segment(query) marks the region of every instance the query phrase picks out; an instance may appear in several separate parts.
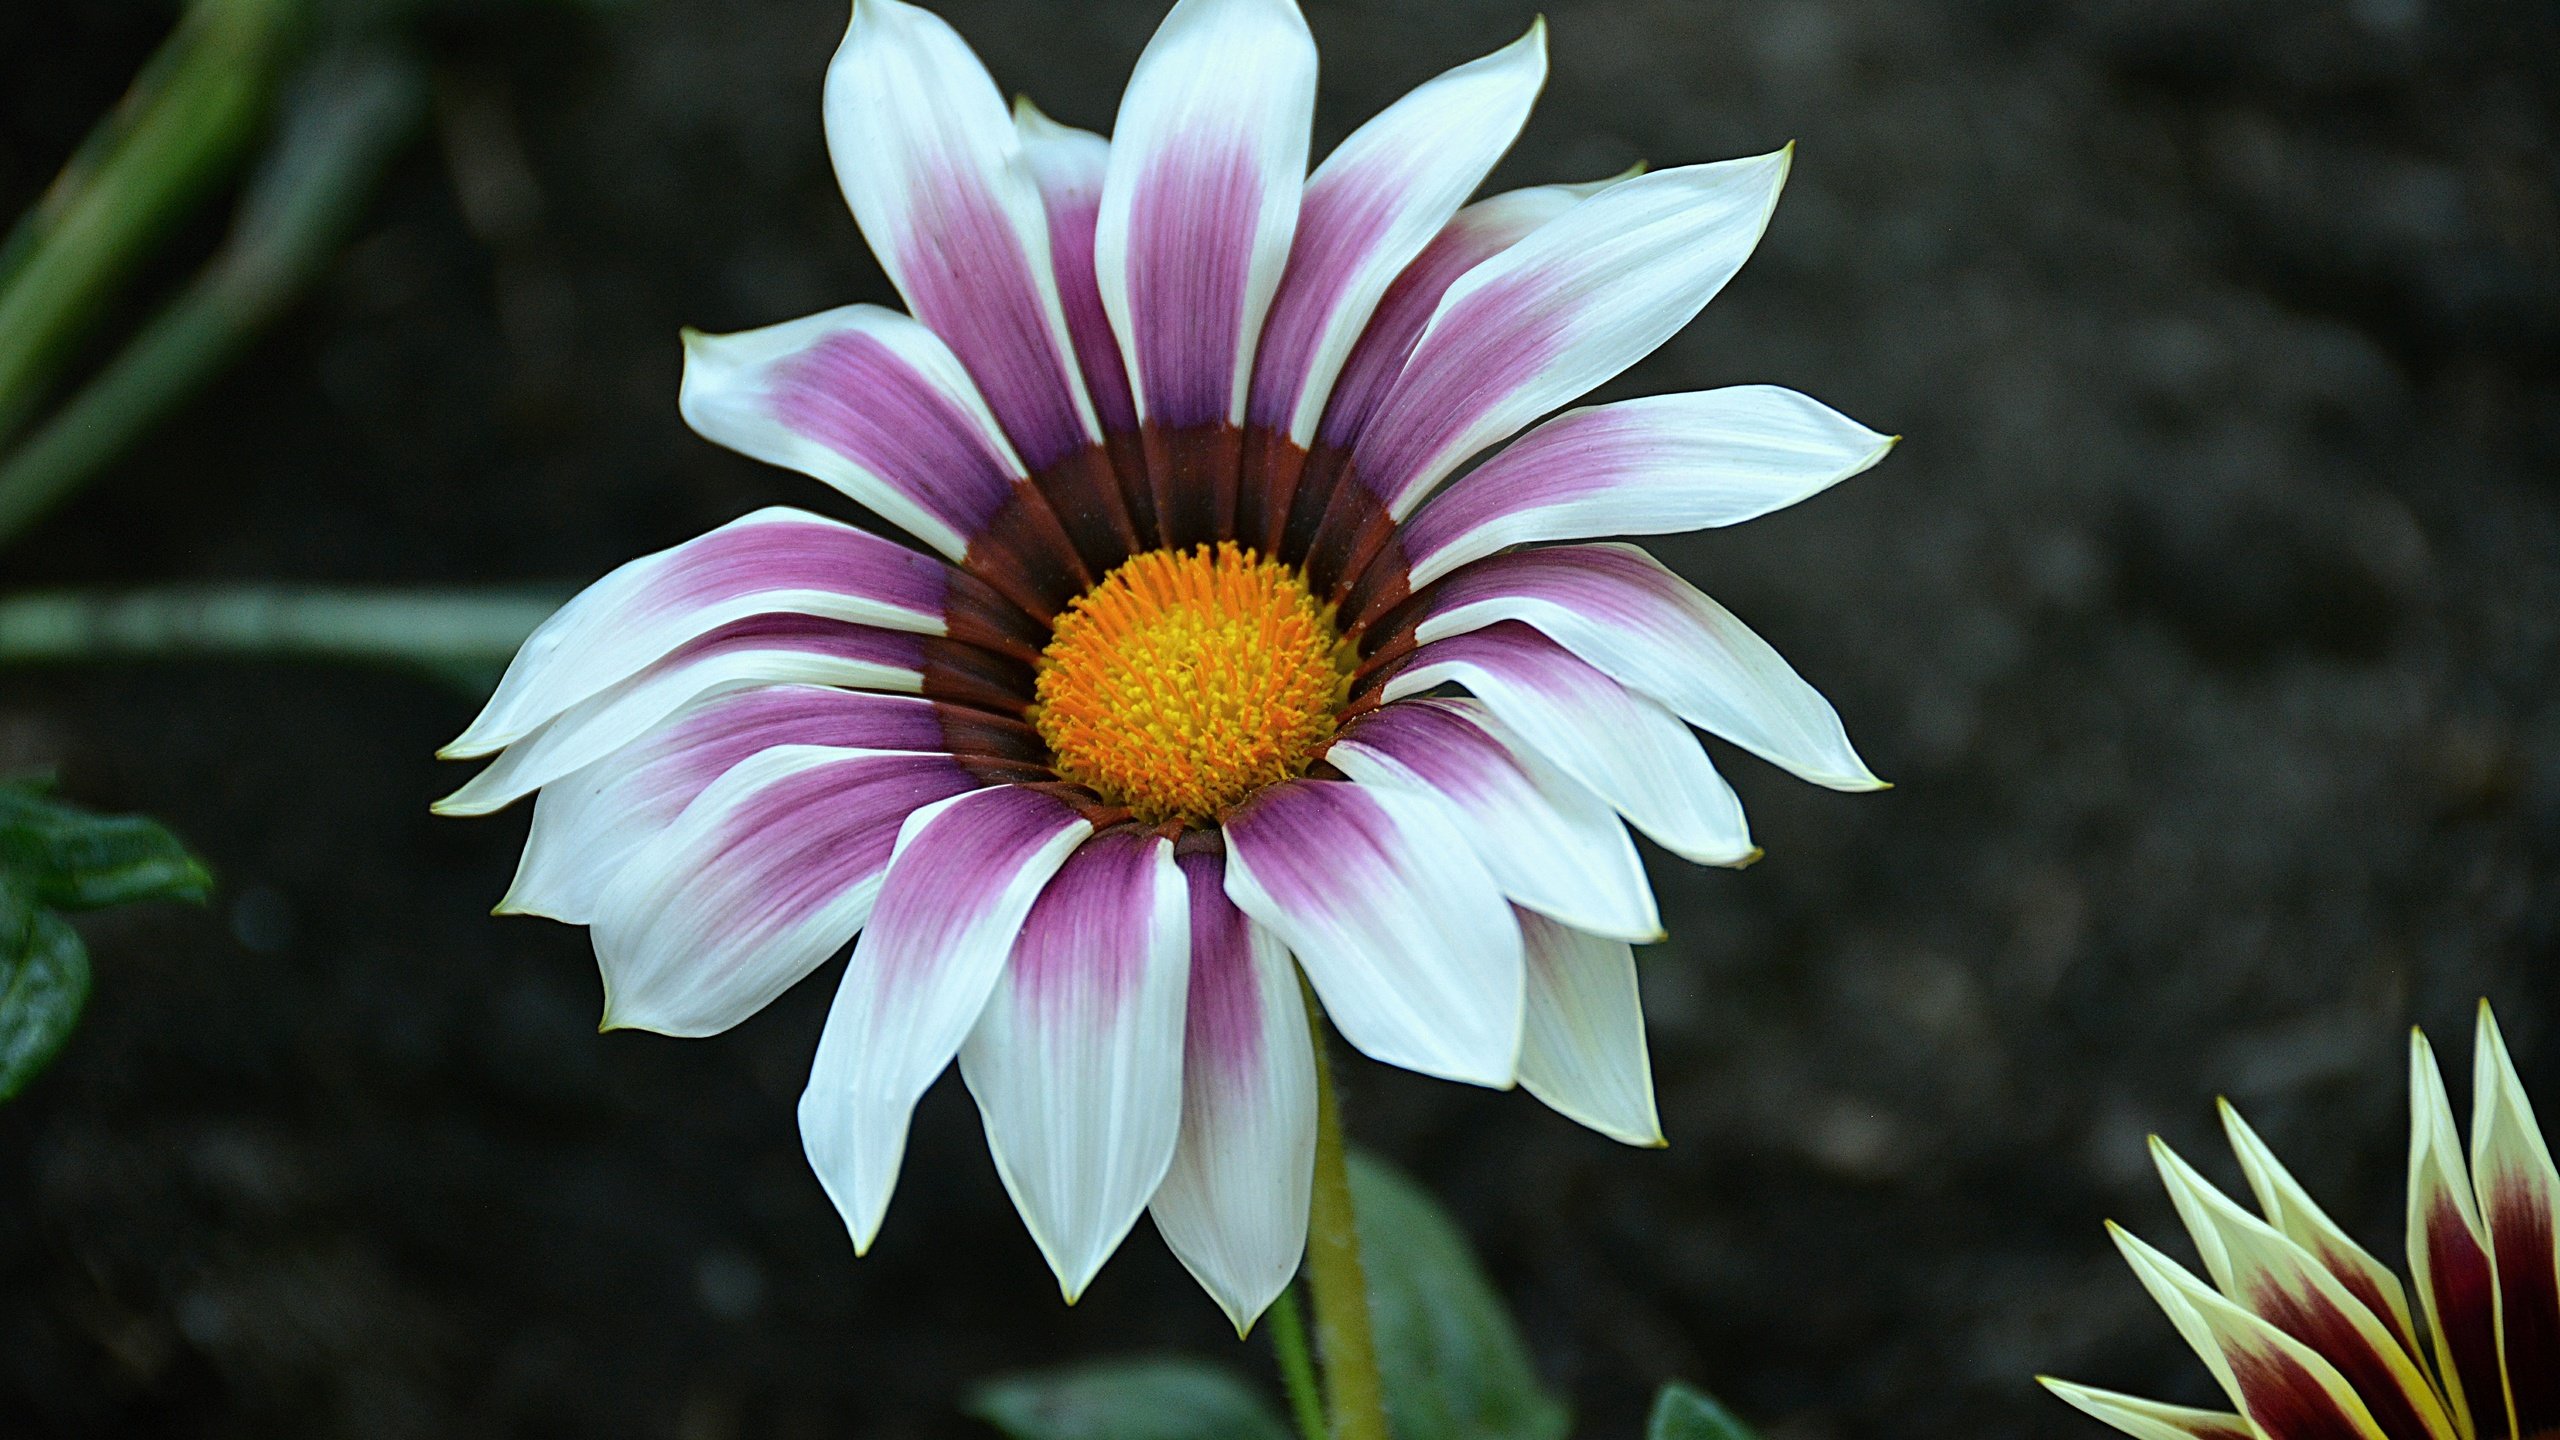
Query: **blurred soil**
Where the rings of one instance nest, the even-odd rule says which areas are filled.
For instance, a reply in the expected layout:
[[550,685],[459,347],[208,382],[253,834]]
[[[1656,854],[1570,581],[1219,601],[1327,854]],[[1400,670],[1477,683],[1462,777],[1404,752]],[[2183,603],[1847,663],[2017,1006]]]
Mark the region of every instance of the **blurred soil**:
[[[1790,191],[1756,261],[1708,314],[1612,394],[1761,380],[1798,386],[1909,440],[1884,467],[1790,513],[1659,548],[1771,638],[1835,699],[1891,793],[1834,796],[1725,751],[1770,857],[1741,875],[1655,864],[1673,936],[1644,959],[1669,1151],[1626,1151],[1508,1096],[1354,1067],[1357,1134],[1418,1173],[1460,1214],[1591,1436],[1629,1436],[1656,1380],[1689,1376],[1791,1440],[2095,1435],[2028,1382],[2036,1370],[2201,1403],[2208,1383],[2105,1244],[2102,1216],[2175,1240],[2141,1142],[2156,1129],[2230,1183],[2211,1102],[2232,1095],[2344,1224],[2396,1256],[2408,1022],[2464,1064],[2472,1001],[2495,999],[2548,1114],[2560,1106],[2560,10],[2512,1],[1548,0],[1556,75],[1501,183],[1800,146]],[[580,932],[490,917],[523,822],[439,823],[424,806],[459,777],[430,759],[474,697],[399,675],[284,667],[165,666],[0,675],[0,766],[54,765],[77,797],[164,815],[219,867],[215,907],[100,916],[93,1009],[62,1064],[0,1117],[0,1430],[17,1437],[959,1437],[964,1383],[1003,1368],[1145,1349],[1198,1349],[1261,1370],[1143,1226],[1083,1305],[1067,1310],[1007,1207],[956,1082],[928,1100],[887,1233],[860,1264],[800,1156],[791,1112],[830,986],[823,978],[716,1041],[593,1034],[598,985]],[[816,103],[841,4],[639,0],[599,15],[466,6],[434,25],[439,117],[315,298],[211,395],[5,560],[8,586],[263,578],[342,582],[577,580],[770,501],[826,505],[818,488],[700,443],[676,419],[677,327],[742,328],[888,292],[831,187]],[[165,10],[80,0],[0,13],[0,208],[28,200],[154,41]],[[1100,128],[1159,1],[946,0],[1004,84]],[[1320,147],[1415,81],[1516,35],[1530,0],[1308,6],[1326,57]]]

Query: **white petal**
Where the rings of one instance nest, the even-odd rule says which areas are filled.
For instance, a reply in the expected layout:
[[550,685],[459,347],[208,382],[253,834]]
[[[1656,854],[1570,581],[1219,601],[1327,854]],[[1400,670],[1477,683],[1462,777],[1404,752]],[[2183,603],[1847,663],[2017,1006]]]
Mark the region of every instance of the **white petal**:
[[1002,787],[970,793],[914,813],[901,830],[880,897],[835,995],[799,1111],[803,1141],[813,1168],[845,1220],[859,1254],[874,1240],[895,1184],[913,1107],[977,1022],[1031,904],[1092,827],[1062,803],[1028,788]]
[[914,694],[922,684],[923,647],[914,635],[804,616],[770,615],[734,622],[688,642],[645,669],[576,704],[502,752],[490,765],[432,808],[439,814],[472,816],[491,813],[636,741],[695,699],[747,687],[784,684],[832,685]]
[[1387,682],[1382,696],[1393,702],[1450,682],[1465,686],[1530,749],[1603,798],[1641,830],[1675,853],[1698,863],[1741,866],[1757,858],[1739,802],[1681,720],[1651,700],[1632,693],[1541,634],[1512,621],[1425,645]]
[[1279,939],[1246,919],[1224,892],[1221,857],[1199,853],[1181,859],[1191,900],[1190,973],[1184,1043],[1181,1132],[1173,1161],[1151,1203],[1151,1213],[1167,1244],[1242,1333],[1295,1278],[1306,1243],[1316,1130],[1313,1051],[1296,971]]
[[1776,651],[1729,612],[1635,546],[1599,545],[1553,547],[1495,556],[1452,576],[1429,596],[1415,639],[1426,643],[1509,619],[1529,624],[1608,676],[1668,707],[1683,719],[1816,783],[1845,791],[1884,788],[1853,749],[1833,707],[1795,672]]
[[1515,138],[1546,76],[1545,24],[1541,19],[1516,43],[1438,76],[1397,101],[1348,137],[1308,179],[1291,255],[1255,360],[1250,409],[1254,423],[1284,431],[1301,446],[1309,444],[1336,376],[1389,285],[1442,229]]
[[1399,519],[1460,464],[1534,419],[1620,373],[1684,327],[1743,264],[1765,228],[1788,169],[1789,151],[1764,156],[1658,171],[1613,185],[1478,267],[1450,287],[1377,420],[1363,433],[1355,453],[1356,469]]
[[983,785],[948,756],[870,753],[818,746],[786,744],[743,760],[703,792],[674,825],[641,849],[597,901],[593,937],[607,992],[604,1026],[689,1036],[718,1033],[752,1014],[838,951],[867,920],[901,827],[911,814]]
[[691,704],[655,733],[545,787],[537,803],[519,869],[498,912],[539,914],[578,925],[591,922],[599,896],[635,853],[663,832],[706,787],[747,757],[780,745],[819,745],[848,750],[947,751],[954,725],[1009,727],[1026,750],[1030,739],[1016,723],[952,709],[918,697],[785,685],[732,692]]
[[1469,271],[1608,186],[1629,176],[1599,182],[1522,187],[1475,202],[1460,210],[1393,281],[1357,338],[1327,400],[1319,433],[1325,447],[1347,451],[1384,402],[1448,288]]
[[854,305],[759,329],[718,336],[687,331],[679,410],[696,433],[743,454],[818,478],[956,561],[1013,494],[1024,467],[956,356],[935,333],[905,315],[876,306]]
[[1296,955],[1339,1030],[1350,1043],[1379,1061],[1450,1079],[1506,1088],[1515,1078],[1522,1022],[1523,978],[1519,933],[1497,884],[1440,806],[1415,795],[1339,782],[1298,780],[1270,787],[1227,819],[1226,891],[1244,913],[1274,933]]
[[1053,121],[1024,98],[1016,98],[1015,121],[1025,163],[1038,186],[1047,216],[1051,257],[1062,304],[1085,384],[1106,435],[1135,429],[1136,415],[1117,335],[1101,302],[1095,266],[1095,237],[1110,144],[1100,135]]
[[1184,1004],[1189,965],[1188,893],[1167,839],[1122,830],[1090,840],[1070,857],[1030,910],[999,984],[960,1051],[960,1066],[981,1111],[996,1170],[1072,1304],[1148,1204],[1173,1155],[1181,1116]]
[[1178,0],[1138,60],[1116,120],[1096,235],[1096,266],[1102,297],[1118,333],[1142,418],[1173,428],[1242,421],[1251,357],[1287,258],[1304,185],[1316,70],[1314,44],[1292,0]]
[[466,759],[495,752],[577,703],[724,624],[767,613],[803,614],[925,634],[945,634],[944,603],[956,572],[932,558],[837,521],[787,507],[767,507],[672,548],[628,562],[580,592],[526,638],[482,713],[440,756]]
[[1595,795],[1522,747],[1507,743],[1498,723],[1477,699],[1419,698],[1388,705],[1355,720],[1326,752],[1326,759],[1356,782],[1428,795],[1452,807],[1470,841],[1510,900],[1576,927],[1631,940],[1661,939],[1660,917],[1636,852],[1615,812]]
[[1431,498],[1413,515],[1402,536],[1416,589],[1472,561],[1517,544],[1623,535],[1674,533],[1735,524],[1792,504],[1878,463],[1896,443],[1805,396],[1778,387],[1757,385],[1650,397],[1570,411],[1539,426]]
[[1662,1145],[1632,950],[1625,942],[1584,933],[1525,910],[1518,912],[1527,961],[1527,1009],[1519,1076],[1521,1085],[1560,1113],[1616,1140],[1647,1147]]
[[865,237],[918,319],[938,333],[962,361],[1027,463],[1037,471],[1098,434],[1078,375],[1048,251],[1047,221],[1007,107],[977,58],[947,22],[902,0],[859,0],[826,80],[825,128],[838,179]]

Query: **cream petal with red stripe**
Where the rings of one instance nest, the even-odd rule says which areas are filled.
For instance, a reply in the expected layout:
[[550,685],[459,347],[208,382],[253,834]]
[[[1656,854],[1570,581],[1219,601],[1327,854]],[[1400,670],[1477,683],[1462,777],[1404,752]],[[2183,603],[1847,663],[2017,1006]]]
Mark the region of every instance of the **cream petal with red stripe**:
[[[2437,1374],[2456,1422],[2465,1434],[2492,1433],[2503,1423],[2504,1385],[2494,1332],[2495,1278],[2463,1151],[2439,1067],[2424,1034],[2413,1030],[2410,1069],[2412,1120],[2407,1224],[2409,1253],[2416,1293],[2427,1315]],[[2479,1422],[2484,1413],[2501,1417],[2485,1427]]]
[[2247,1421],[2237,1414],[2170,1405],[2045,1377],[2037,1377],[2042,1387],[2082,1412],[2140,1440],[2258,1440]]
[[2506,1376],[2510,1431],[2521,1437],[2546,1437],[2560,1432],[2560,1251],[2555,1250],[2555,1219],[2560,1217],[2560,1177],[2495,1020],[2485,1002],[2479,1007],[2475,1045],[2471,1175],[2491,1252],[2497,1290],[2496,1334]]
[[2227,1099],[2218,1104],[2225,1131],[2249,1185],[2269,1223],[2325,1265],[2347,1290],[2389,1324],[2409,1355],[2420,1358],[2424,1353],[2401,1279],[2352,1240],[2314,1201]]
[[2214,1291],[2163,1254],[2112,1223],[2108,1228],[2130,1267],[2244,1414],[2267,1440],[2394,1440],[2379,1429],[2366,1406],[2335,1368],[2318,1353]]
[[2347,1290],[2326,1267],[2274,1228],[2234,1203],[2154,1137],[2151,1143],[2155,1164],[2211,1275],[2225,1295],[2327,1359],[2363,1401],[2380,1429],[2394,1440],[2455,1440],[2455,1431],[2414,1358],[2404,1350],[2386,1323]]

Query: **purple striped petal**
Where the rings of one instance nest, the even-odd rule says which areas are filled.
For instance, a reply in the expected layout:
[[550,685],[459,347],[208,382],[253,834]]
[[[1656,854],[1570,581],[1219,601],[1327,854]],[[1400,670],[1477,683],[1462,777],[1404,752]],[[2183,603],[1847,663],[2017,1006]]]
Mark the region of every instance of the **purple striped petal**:
[[1316,67],[1315,47],[1292,0],[1178,0],[1140,57],[1124,95],[1112,142],[1095,241],[1101,295],[1120,336],[1141,417],[1156,425],[1177,428],[1241,422],[1249,362],[1288,254],[1305,178]]
[[568,709],[712,630],[761,614],[794,613],[924,634],[946,633],[945,602],[958,573],[936,559],[830,519],[784,507],[769,507],[667,550],[629,562],[588,587],[537,628],[521,647],[488,703],[464,734],[439,753],[445,758],[470,758],[495,752]]
[[438,814],[475,815],[491,813],[606,756],[648,733],[684,705],[702,696],[754,686],[798,683],[914,693],[922,686],[925,642],[918,636],[803,615],[761,615],[729,623],[681,645],[660,660],[569,708],[506,750],[464,786],[434,805]]
[[2555,1243],[2555,1214],[2560,1212],[2560,1176],[2492,1013],[2484,1000],[2476,1024],[2472,1176],[2488,1238],[2497,1286],[2496,1332],[2505,1372],[2513,1433],[2527,1438],[2560,1434],[2560,1243]]
[[718,1033],[754,1013],[841,948],[868,919],[900,828],[913,812],[983,785],[948,756],[868,754],[821,746],[786,745],[751,755],[707,788],[676,824],[641,849],[599,899],[592,934],[606,984],[605,1028],[634,1028],[687,1037]]
[[958,559],[1013,495],[1023,467],[955,357],[935,334],[903,314],[859,304],[756,330],[718,336],[689,332],[679,408],[688,424],[704,437],[759,460],[797,470],[824,481],[952,559]]
[[913,697],[780,684],[719,695],[690,705],[656,732],[545,788],[539,796],[518,870],[498,912],[539,914],[577,925],[591,922],[598,898],[631,857],[669,826],[709,784],[748,757],[781,745],[810,745],[846,749],[933,752],[956,748],[1036,761],[1040,753],[1036,734],[1014,721]]
[[1190,900],[1190,970],[1184,1038],[1181,1131],[1174,1158],[1150,1206],[1156,1226],[1173,1252],[1243,1332],[1295,1277],[1305,1247],[1315,1143],[1315,1079],[1309,1029],[1296,972],[1284,947],[1270,932],[1252,924],[1225,894],[1223,857],[1199,852],[1180,858]]
[[1126,829],[1094,837],[1074,853],[1033,905],[1014,944],[1008,967],[959,1053],[962,1072],[979,1106],[996,1170],[1072,1304],[1148,1205],[1173,1156],[1181,1115],[1184,1023],[1190,944],[1187,889],[1167,839]]
[[1542,19],[1520,40],[1482,59],[1454,68],[1404,96],[1347,138],[1307,180],[1289,259],[1254,361],[1249,417],[1257,426],[1285,432],[1302,448],[1311,441],[1333,381],[1387,288],[1448,222],[1515,138],[1546,76],[1545,32]]
[[1605,181],[1525,187],[1487,198],[1462,208],[1391,283],[1356,340],[1328,397],[1318,433],[1325,448],[1349,450],[1386,398],[1448,289],[1464,274],[1625,176]]
[[1416,589],[1470,562],[1517,544],[1623,535],[1673,533],[1738,523],[1797,502],[1879,462],[1895,442],[1800,394],[1773,386],[1744,386],[1639,399],[1571,411],[1539,426],[1422,505],[1401,534]]
[[1684,724],[1660,705],[1625,689],[1553,641],[1516,621],[1503,623],[1421,647],[1386,684],[1383,698],[1392,702],[1450,683],[1464,685],[1529,749],[1593,792],[1666,848],[1697,863],[1739,866],[1757,858],[1739,803]]
[[1519,930],[1497,884],[1443,808],[1417,795],[1332,781],[1298,780],[1270,787],[1226,819],[1226,892],[1240,909],[1290,947],[1344,1038],[1377,1060],[1428,1074],[1496,1087],[1513,1083],[1520,1041],[1524,985]]
[[978,1021],[1032,904],[1092,827],[1062,801],[1022,787],[998,787],[958,797],[910,816],[898,837],[879,899],[840,984],[798,1112],[810,1163],[845,1220],[858,1253],[868,1251],[894,1189],[912,1109]]
[[1457,466],[1534,418],[1589,391],[1645,356],[1685,325],[1740,268],[1764,229],[1787,171],[1790,152],[1655,172],[1610,187],[1452,284],[1395,388],[1354,449],[1354,468],[1399,520]]
[[1053,122],[1025,98],[1016,100],[1015,120],[1024,159],[1044,202],[1051,260],[1069,331],[1086,389],[1106,436],[1136,429],[1136,414],[1118,338],[1103,307],[1095,263],[1095,235],[1110,144],[1101,135]]
[[1687,721],[1817,784],[1852,792],[1883,788],[1851,746],[1834,708],[1752,630],[1641,549],[1623,544],[1545,548],[1492,557],[1460,570],[1430,594],[1414,638],[1426,644],[1506,620],[1529,624],[1608,676],[1667,707]]
[[2407,1225],[2409,1254],[2415,1288],[2427,1316],[2438,1378],[2457,1422],[2465,1432],[2498,1437],[2504,1432],[2505,1393],[2495,1325],[2496,1285],[2484,1229],[2441,1074],[2424,1033],[2412,1031],[2410,1071],[2412,1125]]
[[902,0],[861,0],[828,73],[824,108],[828,143],[842,189],[872,249],[918,319],[938,333],[965,366],[1026,464],[1038,471],[1099,436],[1081,383],[1048,249],[1050,228],[1007,107],[975,55],[946,22]]
[[1658,1147],[1665,1144],[1658,1119],[1633,954],[1627,943],[1563,926],[1532,911],[1516,911],[1524,939],[1527,981],[1524,1038],[1520,1063],[1520,1084],[1557,1112],[1600,1133],[1632,1145]]
[[1660,939],[1660,918],[1636,852],[1615,812],[1594,794],[1532,755],[1505,742],[1481,702],[1464,698],[1419,698],[1384,706],[1354,720],[1328,750],[1326,760],[1363,785],[1397,787],[1436,798],[1452,807],[1479,855],[1511,901],[1580,928],[1634,940]]

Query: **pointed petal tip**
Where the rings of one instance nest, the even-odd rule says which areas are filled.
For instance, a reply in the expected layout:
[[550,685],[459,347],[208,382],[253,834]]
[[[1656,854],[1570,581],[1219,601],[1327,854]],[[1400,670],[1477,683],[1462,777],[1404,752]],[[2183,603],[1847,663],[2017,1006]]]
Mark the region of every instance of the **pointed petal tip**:
[[1722,867],[1739,871],[1750,868],[1760,862],[1766,855],[1765,848],[1755,845],[1737,858],[1721,863]]

